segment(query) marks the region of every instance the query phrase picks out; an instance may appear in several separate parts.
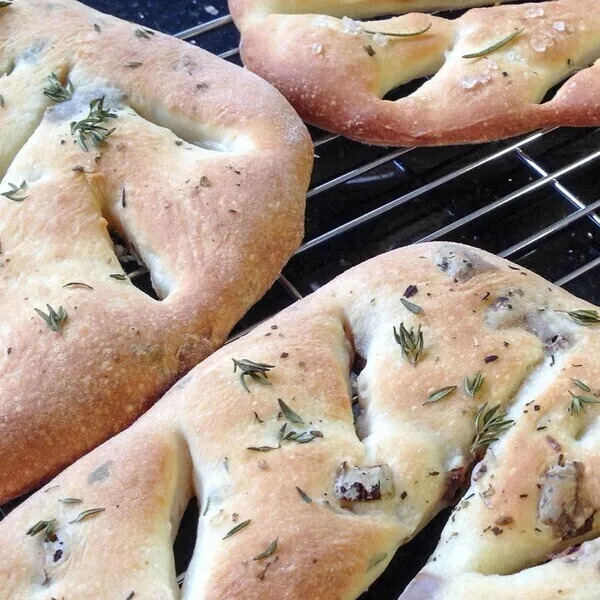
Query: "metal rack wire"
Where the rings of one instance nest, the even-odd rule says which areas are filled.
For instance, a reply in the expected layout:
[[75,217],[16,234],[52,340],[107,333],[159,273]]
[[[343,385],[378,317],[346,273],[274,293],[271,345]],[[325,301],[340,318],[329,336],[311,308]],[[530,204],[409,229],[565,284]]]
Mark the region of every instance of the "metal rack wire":
[[[284,307],[299,299],[353,264],[400,245],[443,239],[466,242],[494,252],[534,270],[592,302],[600,304],[600,279],[592,277],[600,265],[600,219],[596,212],[600,207],[600,195],[595,192],[594,170],[600,158],[600,130],[544,130],[518,139],[479,146],[446,149],[432,148],[377,148],[360,145],[335,135],[312,128],[316,159],[312,185],[307,196],[307,238],[273,288],[242,322],[231,339],[235,338]],[[179,32],[176,36],[218,53],[222,58],[239,64],[238,36],[229,14]],[[18,501],[0,508],[1,519]],[[146,276],[145,270],[129,274],[133,279]],[[184,562],[178,565],[181,582],[185,572]],[[216,3],[225,11],[225,0]]]

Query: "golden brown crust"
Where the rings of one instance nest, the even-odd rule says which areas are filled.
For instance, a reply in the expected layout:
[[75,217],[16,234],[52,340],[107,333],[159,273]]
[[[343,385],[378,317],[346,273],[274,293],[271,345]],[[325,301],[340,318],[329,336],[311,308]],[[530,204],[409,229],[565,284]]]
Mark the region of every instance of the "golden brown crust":
[[[598,325],[583,325],[566,312],[596,309],[529,272],[484,252],[456,244],[434,243],[400,249],[362,264],[238,340],[211,355],[130,428],[70,467],[50,484],[82,498],[89,494],[84,482],[93,466],[115,461],[115,485],[130,491],[120,502],[133,514],[138,497],[154,498],[159,484],[120,470],[120,461],[141,461],[141,470],[150,469],[166,440],[184,440],[193,464],[193,477],[183,463],[170,462],[162,477],[180,483],[165,509],[175,527],[181,514],[189,479],[194,481],[201,512],[196,550],[184,586],[183,597],[249,600],[356,599],[384,569],[398,547],[407,541],[441,509],[478,459],[486,456],[474,470],[471,487],[449,521],[437,554],[407,593],[406,599],[457,600],[461,598],[591,598],[582,593],[597,582],[598,542],[585,543],[576,553],[576,567],[569,572],[569,556],[555,559],[556,570],[547,565],[526,569],[599,533],[600,524],[588,519],[600,505],[597,435],[600,407],[588,401],[580,412],[569,412],[573,392],[593,397],[600,384]],[[147,577],[149,568],[109,579],[93,568],[107,551],[113,552],[112,564],[128,564],[169,539],[165,530],[156,534],[157,515],[132,516],[138,536],[146,536],[147,545],[121,550],[118,542],[121,519],[115,511],[97,515],[98,528],[77,532],[85,542],[87,563],[78,568],[79,553],[73,552],[71,568],[45,589],[39,587],[40,564],[31,558],[46,547],[42,536],[24,537],[27,526],[56,513],[56,498],[39,491],[0,523],[0,583],[10,582],[11,599],[27,598],[33,588],[58,597],[81,584],[115,598],[135,590],[138,598],[157,598],[147,591],[146,581],[167,581],[169,556]],[[506,411],[515,424],[498,434],[499,441],[473,449],[476,410],[483,406]],[[408,330],[422,326],[423,348],[413,367],[394,338],[401,322]],[[246,377],[247,392],[231,365],[234,358],[274,365],[262,382]],[[392,490],[365,486],[364,474],[391,471]],[[339,486],[341,472],[353,488],[372,500],[355,501]],[[479,371],[485,379],[470,397],[463,383]],[[366,361],[353,389],[350,373],[357,355]],[[456,385],[449,395],[428,402],[437,389]],[[112,502],[112,488],[93,499],[102,506]],[[61,515],[57,534],[76,535]],[[356,391],[361,411],[355,423],[351,404]],[[272,555],[254,559],[277,539]],[[584,574],[590,579],[580,589],[576,579]],[[227,537],[228,532],[248,520],[248,525]],[[589,393],[574,384],[572,377],[591,389]],[[574,532],[569,523],[586,525]]]
[[[320,15],[280,13],[295,12],[285,3],[244,3],[232,12],[242,33],[242,56],[246,66],[274,84],[285,94],[304,119],[321,127],[367,143],[413,146],[479,142],[516,135],[539,128],[557,126],[592,126],[600,124],[598,69],[600,24],[594,0],[557,0],[545,3],[498,6],[470,10],[460,18],[449,20],[417,12],[381,21],[355,21]],[[359,3],[354,11],[340,13],[346,3],[323,4],[323,13],[333,15],[350,14],[360,18],[390,13],[368,10]],[[414,92],[395,101],[383,100],[386,93],[402,84],[425,77],[429,79]],[[516,31],[522,32],[509,43],[483,57],[471,59],[463,57],[487,49]],[[431,26],[426,32],[407,39],[373,34],[377,32],[400,33],[421,31]],[[550,101],[542,102],[549,89],[573,75]]]
[[[178,378],[221,344],[234,324],[268,288],[301,239],[305,195],[313,156],[306,129],[278,92],[257,77],[192,46],[96,12],[72,1],[18,0],[0,11],[0,69],[11,73],[0,80],[0,112],[0,193],[25,180],[27,198],[19,203],[0,196],[0,306],[4,306],[0,340],[0,503],[28,490],[132,422]],[[148,267],[161,301],[155,301],[127,282],[110,277],[122,273],[106,226],[130,241]],[[68,124],[86,118],[90,101],[103,96],[117,117],[102,125],[115,128],[106,145],[85,151],[76,144]],[[42,93],[51,72],[74,86],[72,99],[56,104]],[[47,310],[46,305],[65,308],[69,316],[60,334],[51,330],[33,309]],[[63,287],[75,281],[89,286]]]

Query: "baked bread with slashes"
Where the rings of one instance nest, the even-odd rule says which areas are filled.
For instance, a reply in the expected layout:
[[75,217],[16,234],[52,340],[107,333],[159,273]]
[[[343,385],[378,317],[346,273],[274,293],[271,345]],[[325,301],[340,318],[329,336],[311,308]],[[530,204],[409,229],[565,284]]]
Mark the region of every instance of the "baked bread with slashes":
[[[356,599],[383,571],[399,546],[411,539],[442,508],[458,501],[439,550],[406,595],[410,600],[476,598],[593,598],[599,575],[598,526],[594,518],[600,502],[597,435],[600,329],[597,309],[522,268],[484,252],[458,244],[434,243],[399,249],[358,266],[206,359],[134,425],[81,459],[11,513],[0,525],[0,598],[61,597],[130,598],[225,598],[243,600]],[[182,513],[193,493],[199,502],[198,538],[182,591],[177,587],[172,545]]]

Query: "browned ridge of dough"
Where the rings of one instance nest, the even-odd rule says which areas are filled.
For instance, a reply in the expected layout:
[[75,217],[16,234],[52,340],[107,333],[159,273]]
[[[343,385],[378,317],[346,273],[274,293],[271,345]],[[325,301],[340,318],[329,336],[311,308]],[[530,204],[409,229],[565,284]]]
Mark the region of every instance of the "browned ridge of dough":
[[[459,499],[434,556],[403,597],[407,600],[596,600],[600,582],[600,523],[594,518],[600,505],[599,390],[600,318],[596,308],[524,269],[482,251],[456,244],[434,243],[402,248],[356,267],[246,335],[213,354],[181,380],[150,411],[129,428],[76,462],[0,522],[0,600],[19,600],[61,598],[284,600],[355,600],[383,571],[398,548],[421,530],[440,509]],[[182,589],[177,587],[172,546],[184,508],[195,493],[200,513],[196,549]],[[493,409],[507,424],[491,445],[474,448],[475,416],[480,408]],[[231,359],[255,361],[265,372],[242,380]],[[424,340],[416,355],[395,341],[406,331]],[[54,522],[51,533],[25,534],[39,520]],[[573,396],[587,397],[582,410],[572,410]],[[478,372],[480,384],[464,387]],[[80,520],[91,509],[104,509]],[[355,381],[350,373],[362,365]]]
[[[539,3],[518,3],[470,10],[454,20],[410,11],[492,4],[482,1],[389,0],[384,2],[337,0],[230,0],[231,13],[242,34],[241,55],[246,66],[278,87],[307,122],[367,143],[402,146],[477,143],[522,134],[536,129],[563,126],[600,126],[600,17],[597,0],[556,0]],[[385,98],[394,88],[426,78],[416,90],[394,101]],[[402,15],[372,22],[367,19],[392,14]],[[547,96],[550,90],[567,79],[553,96]],[[408,37],[396,37],[408,33],[419,33]],[[475,53],[483,56],[465,58]],[[509,42],[501,43],[517,33]]]
[[[282,96],[260,78],[181,41],[102,14],[69,0],[17,0],[0,9],[0,352],[0,503],[29,490],[135,420],[179,377],[222,344],[234,324],[269,287],[302,238],[305,195],[312,163],[312,147],[305,127]],[[136,289],[124,275],[108,232],[116,230],[148,267],[160,302]],[[78,145],[69,125],[87,118],[90,101],[101,98],[114,115],[100,126],[115,129],[97,148],[87,137],[88,152]],[[56,102],[44,94],[52,73],[74,92],[68,101]],[[62,306],[69,317],[53,330],[36,311],[49,315],[48,305],[58,313]],[[10,184],[24,189],[12,195]]]

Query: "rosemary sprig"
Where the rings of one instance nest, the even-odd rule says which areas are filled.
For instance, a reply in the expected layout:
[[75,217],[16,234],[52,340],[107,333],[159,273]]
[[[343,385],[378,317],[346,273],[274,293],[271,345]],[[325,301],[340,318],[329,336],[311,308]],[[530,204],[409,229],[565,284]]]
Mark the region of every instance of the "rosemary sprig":
[[404,298],[401,298],[401,302],[404,306],[408,310],[414,314],[419,314],[423,312],[422,308],[420,306],[409,301]]
[[574,378],[571,378],[571,381],[578,387],[584,391],[588,393],[592,391],[590,387],[586,384],[578,379]]
[[369,561],[366,571],[368,572],[377,566],[387,558],[388,554],[387,552],[382,552],[373,556]]
[[8,185],[11,189],[10,191],[4,192],[0,194],[1,195],[13,201],[18,202],[25,200],[28,196],[25,192],[27,188],[27,184],[26,181],[22,181],[21,185],[17,187],[17,186],[9,182],[8,181]]
[[562,312],[567,314],[572,320],[578,324],[583,326],[587,326],[600,323],[600,316],[596,310],[582,309],[581,310],[571,311],[566,311],[558,310],[555,312]]
[[305,493],[302,489],[297,486],[296,485],[296,489],[298,493],[302,499],[305,503],[312,503],[312,498]]
[[234,535],[246,527],[251,523],[251,519],[242,522],[238,524],[231,529],[226,534],[222,539],[224,540]]
[[69,522],[70,524],[77,523],[103,512],[106,508],[92,508],[94,509],[89,509],[81,512],[76,518]]
[[475,417],[475,435],[470,450],[473,455],[479,449],[484,449],[491,443],[498,440],[500,435],[507,431],[515,422],[507,417],[507,413],[500,411],[500,404],[487,410],[487,403],[484,403],[478,410]]
[[68,317],[68,313],[61,305],[57,311],[47,303],[46,305],[49,314],[46,314],[39,309],[35,308],[35,312],[43,319],[52,331],[60,333]]
[[466,375],[463,382],[465,391],[471,398],[474,398],[480,389],[482,385],[485,378],[483,374],[479,370],[476,374],[470,377]]
[[586,404],[599,404],[600,402],[597,398],[590,396],[576,395],[569,391],[572,398],[571,403],[568,410],[571,414],[578,414],[584,410]]
[[510,43],[514,39],[522,33],[523,33],[524,29],[523,28],[517,29],[507,36],[499,41],[488,47],[482,50],[464,55],[461,58],[466,59],[478,58],[486,56],[500,49]]
[[239,378],[242,385],[249,394],[250,391],[244,378],[249,377],[256,382],[266,385],[270,385],[267,374],[275,366],[264,363],[259,363],[246,359],[236,360],[238,359],[233,358],[234,370],[233,368],[234,374],[239,368],[240,372]]
[[74,86],[69,79],[64,86],[53,71],[48,77],[49,84],[43,89],[44,95],[55,102],[59,103],[70,99],[74,92]]
[[30,527],[26,533],[27,536],[36,536],[39,532],[44,532],[44,537],[45,541],[51,540],[54,536],[56,528],[56,519],[52,519],[48,520],[41,520],[36,523],[31,527]]
[[422,404],[424,405],[434,403],[439,401],[451,394],[455,392],[458,386],[448,386],[440,389],[436,391],[429,395],[427,400]]
[[147,39],[151,39],[151,36],[155,36],[155,32],[151,30],[144,28],[137,28],[135,31],[135,36],[139,38]]
[[286,419],[291,422],[297,424],[302,424],[304,423],[300,416],[291,409],[283,400],[279,398],[278,402],[282,412]]
[[105,96],[91,101],[88,116],[80,121],[74,121],[70,123],[71,130],[71,134],[77,136],[77,142],[86,153],[89,149],[88,143],[95,147],[104,145],[107,139],[115,130],[115,128],[109,129],[99,124],[109,121],[107,119],[117,118],[117,114],[108,109],[104,109],[104,104]]
[[421,325],[419,325],[415,333],[414,328],[409,331],[405,328],[404,323],[400,323],[398,332],[395,327],[393,328],[395,341],[400,345],[404,358],[414,366],[416,366],[423,352],[424,345],[423,334],[421,330]]
[[257,555],[253,559],[254,561],[261,560],[269,557],[273,555],[277,550],[278,540],[280,538],[277,538],[271,542],[267,548],[267,549]]
[[432,27],[432,23],[429,23],[427,26],[420,30],[415,31],[411,32],[386,32],[378,31],[362,30],[368,34],[374,35],[378,33],[385,36],[391,37],[406,38],[410,38],[421,35],[429,31]]

